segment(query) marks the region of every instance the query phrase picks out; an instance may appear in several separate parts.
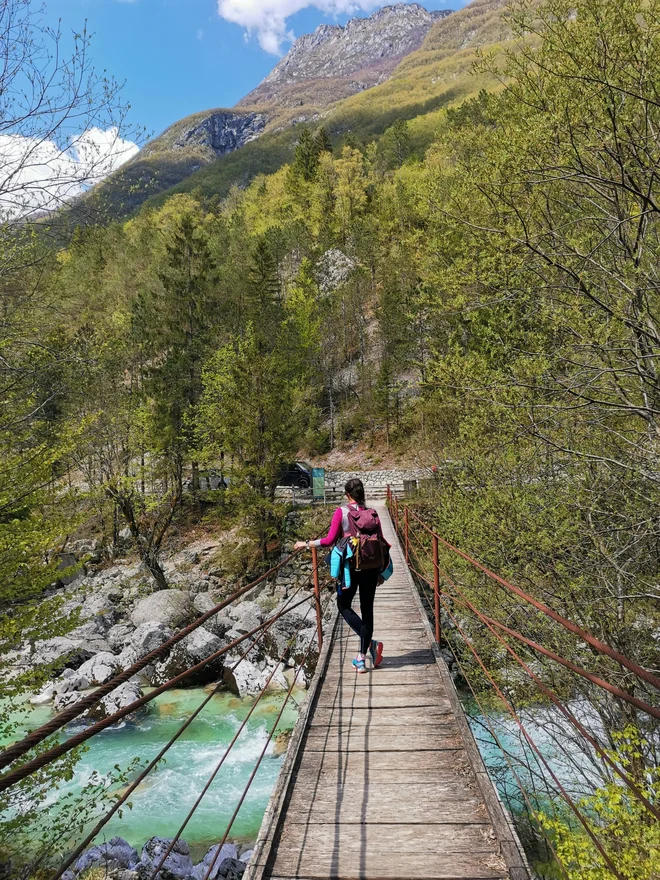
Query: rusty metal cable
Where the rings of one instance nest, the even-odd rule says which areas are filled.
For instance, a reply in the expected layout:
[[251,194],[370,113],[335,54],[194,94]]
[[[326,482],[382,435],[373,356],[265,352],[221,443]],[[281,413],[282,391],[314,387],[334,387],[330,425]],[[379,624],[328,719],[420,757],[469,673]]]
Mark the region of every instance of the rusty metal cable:
[[570,632],[584,640],[599,652],[608,656],[660,691],[660,679],[654,674],[603,642],[588,631],[574,623],[510,582],[498,575],[480,562],[447,541],[425,524],[415,512],[406,506],[412,516],[434,537],[448,549],[484,573],[490,578],[552,619]]
[[[502,636],[494,630],[499,627],[511,635],[516,637],[533,647],[540,647],[513,630],[479,611],[447,573],[440,568],[441,574],[445,580],[459,595],[460,599],[444,591],[441,593],[473,613],[484,623],[498,641],[524,670],[550,700],[593,748],[601,758],[623,782],[648,811],[660,820],[660,810],[652,804],[637,785],[607,753],[600,744],[561,700],[538,676]],[[417,577],[431,586],[431,581],[413,568]],[[596,676],[589,676],[591,681]],[[602,685],[609,685],[604,681]],[[562,659],[555,655],[557,660]]]
[[[172,647],[238,598],[259,584],[286,565],[302,551],[295,551],[256,579],[233,593],[227,598],[202,615],[186,627],[180,630],[157,648],[137,660],[134,664],[99,687],[86,697],[60,712],[49,721],[0,753],[0,769],[5,767],[68,723],[84,713],[117,687],[127,681],[147,666],[164,656]],[[3,784],[0,779],[0,792]]]
[[305,623],[312,608],[309,608],[290,639],[259,694],[235,734],[201,791],[186,817],[166,849],[150,879],[155,880],[180,837],[205,796],[232,749],[267,690],[279,666],[284,660],[292,647],[292,643],[299,633]]
[[[566,659],[504,624],[489,617],[489,622],[518,640],[573,672],[620,699],[634,706],[644,713],[660,719],[660,710],[647,702],[612,684],[601,677]],[[409,563],[410,570],[419,578],[432,585],[430,580]],[[439,569],[448,583],[454,583],[443,570]]]
[[468,647],[499,697],[531,748],[543,764],[561,795],[584,829],[614,876],[621,880],[625,880],[589,824],[563,785],[523,724],[514,708],[490,673],[479,654],[442,597],[441,598],[442,604]]
[[[51,880],[58,880],[83,852],[88,845],[92,842],[106,824],[128,799],[135,790],[162,759],[168,751],[224,685],[220,681],[186,720],[163,747],[154,759],[140,772],[136,778],[113,804],[110,810],[106,812],[75,850],[60,866],[57,873]],[[231,668],[233,672],[251,651],[257,646],[278,618],[273,618],[270,622],[268,627],[263,629],[256,638],[241,655],[237,661]],[[303,587],[299,587],[287,600],[287,604],[292,601]],[[282,609],[285,613],[298,606]]]
[[[293,691],[298,677],[308,657],[317,635],[316,633],[312,638],[299,665],[296,670],[277,717],[269,734],[265,744],[230,820],[225,830],[224,834],[203,880],[208,880],[214,868],[218,858],[236,818],[240,810],[267,750],[275,731]],[[330,600],[328,600],[323,610],[327,608]],[[154,880],[153,876],[150,880]]]
[[225,654],[269,625],[284,614],[309,601],[311,597],[306,597],[285,611],[279,613],[206,658],[127,706],[104,718],[70,738],[6,774],[0,778],[0,792],[15,784],[70,751],[95,735],[143,706],[162,693]]
[[491,722],[490,718],[478,696],[476,691],[467,675],[459,657],[452,644],[448,642],[448,646],[455,660],[463,678],[466,682],[493,739],[501,752],[531,814],[535,819],[556,862],[559,866],[566,880],[570,880],[568,872],[557,852],[551,838],[544,829],[538,811],[532,803],[525,786],[520,778],[506,749]]

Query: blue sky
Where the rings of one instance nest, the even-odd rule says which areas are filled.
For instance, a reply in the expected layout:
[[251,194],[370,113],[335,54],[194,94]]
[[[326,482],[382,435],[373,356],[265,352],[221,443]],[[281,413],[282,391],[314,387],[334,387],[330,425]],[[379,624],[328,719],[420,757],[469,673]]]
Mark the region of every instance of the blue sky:
[[[360,4],[366,9],[385,4],[372,0],[317,0],[319,6],[335,13],[324,13],[321,9],[304,5],[306,0],[149,0],[148,0],[45,0],[49,24],[61,19],[63,32],[79,31],[87,19],[89,30],[94,33],[92,55],[97,69],[105,69],[121,81],[126,80],[124,95],[131,105],[131,122],[157,134],[173,122],[196,111],[231,106],[261,81],[277,61],[277,55],[263,50],[262,45],[273,47],[279,42],[281,51],[285,52],[289,44],[283,37],[283,28],[297,36],[310,32],[322,22],[346,22],[350,16],[340,11]],[[423,4],[429,9],[457,8],[465,4],[462,0],[445,3],[434,0]],[[252,35],[246,39],[246,25],[252,26]],[[220,18],[219,8],[232,20]]]

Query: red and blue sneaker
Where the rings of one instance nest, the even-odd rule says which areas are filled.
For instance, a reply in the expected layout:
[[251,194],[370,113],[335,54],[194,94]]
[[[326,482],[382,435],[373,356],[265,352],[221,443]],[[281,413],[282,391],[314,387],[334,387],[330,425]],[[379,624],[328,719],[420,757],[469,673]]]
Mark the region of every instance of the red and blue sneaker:
[[372,640],[370,646],[370,652],[372,659],[374,668],[376,668],[382,663],[383,657],[383,643],[379,641]]

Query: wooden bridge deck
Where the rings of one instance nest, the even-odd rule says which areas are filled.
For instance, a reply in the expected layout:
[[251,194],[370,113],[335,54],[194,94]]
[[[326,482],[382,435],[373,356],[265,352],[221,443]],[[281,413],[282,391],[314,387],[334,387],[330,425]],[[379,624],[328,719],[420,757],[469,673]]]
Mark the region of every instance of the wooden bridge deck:
[[384,505],[378,505],[387,539],[393,544],[394,576],[377,590],[375,609],[375,635],[385,643],[384,662],[379,669],[357,676],[350,664],[357,646],[356,637],[340,618],[320,660],[317,675],[306,711],[302,713],[247,876],[251,880],[294,878],[334,880],[412,880],[416,878],[487,880],[506,878],[528,880],[528,872],[516,838],[484,768],[447,671],[434,646],[431,632]]

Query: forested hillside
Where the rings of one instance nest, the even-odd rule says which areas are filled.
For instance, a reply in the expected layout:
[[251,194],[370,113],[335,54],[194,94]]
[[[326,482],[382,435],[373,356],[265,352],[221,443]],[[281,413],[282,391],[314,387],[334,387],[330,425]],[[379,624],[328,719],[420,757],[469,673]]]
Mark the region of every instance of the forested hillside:
[[[230,477],[220,516],[244,523],[262,560],[276,549],[282,517],[274,492],[281,463],[357,440],[441,467],[443,488],[427,509],[440,532],[648,669],[658,669],[660,622],[660,406],[659,243],[660,205],[660,0],[523,0],[504,25],[493,3],[478,2],[434,25],[421,49],[404,60],[388,82],[343,101],[319,124],[270,135],[209,166],[126,221],[79,229],[67,246],[54,252],[43,238],[19,235],[3,275],[0,518],[0,644],[5,654],[59,619],[43,597],[68,535],[85,528],[102,535],[109,554],[126,526],[158,586],[167,587],[160,554],[169,529],[203,515],[198,474],[211,467]],[[589,694],[606,740],[652,801],[660,796],[658,733],[648,715]],[[658,876],[658,828],[627,812],[627,804],[607,803],[611,845],[618,850],[623,878],[647,880]],[[558,821],[551,829],[572,878],[603,880],[612,876],[588,836]],[[457,54],[476,15],[494,52],[476,61],[472,43]]]

